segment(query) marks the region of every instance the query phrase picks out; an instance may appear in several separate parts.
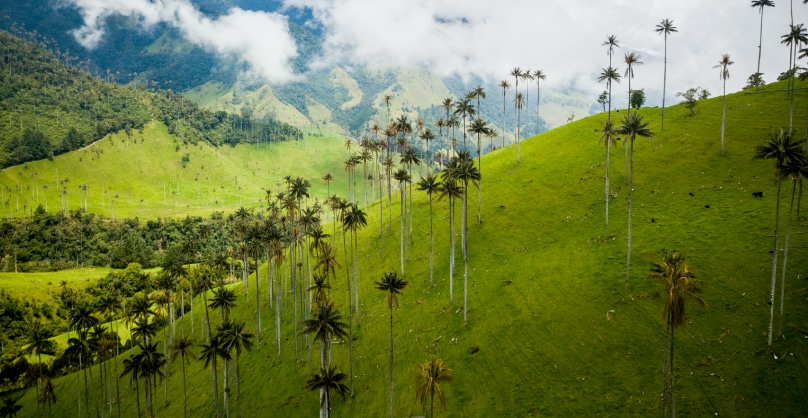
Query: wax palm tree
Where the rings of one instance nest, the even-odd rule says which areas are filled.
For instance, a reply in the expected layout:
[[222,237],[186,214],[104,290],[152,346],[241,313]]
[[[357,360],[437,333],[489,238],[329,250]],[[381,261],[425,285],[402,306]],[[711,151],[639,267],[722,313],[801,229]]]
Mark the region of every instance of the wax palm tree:
[[[315,339],[320,342],[320,370],[326,370],[330,366],[327,353],[330,348],[331,341],[335,338],[344,338],[348,337],[346,330],[347,324],[341,321],[342,317],[331,301],[325,299],[319,301],[311,318],[304,320],[303,332],[313,335]],[[327,404],[327,396],[325,387],[320,387],[321,406]],[[321,416],[327,416],[327,411],[321,408]]]
[[449,174],[449,164],[443,173],[443,179],[439,187],[439,199],[448,198],[450,235],[449,268],[449,286],[450,306],[453,306],[453,283],[455,260],[455,215],[455,201],[464,195],[463,189],[456,179]]
[[430,140],[434,140],[436,137],[434,133],[429,128],[425,128],[418,137],[422,140],[425,141],[427,153],[426,162],[429,169],[426,173],[431,174],[432,170],[432,159],[429,154],[430,150],[429,143]]
[[503,90],[503,125],[502,146],[504,149],[505,143],[505,133],[507,130],[506,107],[506,92],[510,87],[510,83],[506,80],[501,80],[499,85]]
[[453,161],[456,163],[447,168],[447,174],[463,184],[463,195],[461,215],[461,238],[464,263],[464,303],[463,307],[464,315],[464,323],[467,323],[468,301],[467,303],[468,285],[468,199],[469,182],[478,185],[481,179],[481,175],[478,169],[474,165],[467,153],[461,153],[459,157]]
[[520,161],[520,120],[521,110],[525,102],[524,96],[519,92],[517,91],[515,101],[514,99],[516,110],[517,118],[516,131],[517,153],[517,165]]
[[411,181],[411,175],[405,168],[401,168],[394,173],[393,177],[399,184],[401,200],[400,227],[400,254],[401,274],[404,275],[405,271],[405,238],[406,234],[405,223],[405,217],[406,187],[407,183]]
[[210,363],[212,372],[213,394],[215,413],[216,417],[220,418],[220,411],[218,399],[217,361],[219,357],[226,361],[232,359],[229,353],[224,347],[219,335],[218,334],[211,337],[209,344],[200,345],[202,349],[199,355],[200,360],[204,361],[206,368]]
[[659,33],[664,35],[664,58],[663,81],[663,89],[661,126],[661,130],[664,130],[664,120],[665,100],[666,84],[667,62],[667,38],[670,33],[678,32],[678,29],[673,25],[673,21],[667,19],[663,19],[656,27],[655,31]]
[[618,139],[612,121],[607,119],[600,130],[595,130],[601,134],[600,140],[603,141],[606,149],[605,189],[605,236],[608,236],[608,228],[609,212],[608,210],[610,197],[609,182],[609,168],[610,146],[615,144]]
[[120,376],[120,378],[130,374],[130,387],[134,383],[136,391],[137,416],[140,417],[141,415],[139,391],[139,386],[140,364],[138,361],[139,357],[137,355],[133,355],[122,361],[123,366],[123,371]]
[[304,321],[303,333],[312,334],[316,340],[320,341],[320,367],[325,368],[329,366],[328,359],[326,355],[330,347],[331,341],[335,338],[339,338],[343,339],[348,337],[347,329],[348,325],[342,322],[342,316],[339,311],[329,299],[326,297],[320,299],[314,309],[313,315]]
[[[471,126],[471,132],[477,136],[477,166],[481,174],[481,136],[487,134],[489,130],[488,126],[486,121],[478,117],[473,122]],[[478,183],[478,207],[477,216],[478,224],[482,224],[481,217],[481,180]]]
[[621,78],[616,68],[610,67],[602,69],[602,71],[598,79],[599,83],[600,82],[606,81],[609,94],[608,105],[607,121],[611,121],[610,115],[611,113],[611,93],[612,83],[615,82],[619,83]]
[[221,286],[213,290],[213,297],[209,299],[209,303],[208,306],[213,309],[220,309],[221,311],[222,321],[228,321],[230,311],[237,306],[237,297],[234,291],[223,286]]
[[[83,357],[85,364],[91,364],[92,360],[91,353],[92,351],[87,342],[87,336],[89,329],[98,324],[99,320],[94,315],[92,306],[86,301],[81,301],[75,304],[69,315],[70,323],[70,328],[76,330],[78,337],[73,339],[72,344],[73,349],[69,348],[79,358],[80,364]],[[85,402],[89,409],[89,387],[87,383],[87,368],[84,369]],[[92,369],[90,369],[90,380],[92,383]],[[71,342],[69,339],[68,343],[70,346]]]
[[157,347],[159,342],[139,346],[141,350],[138,355],[142,356],[141,365],[141,375],[147,382],[148,386],[150,383],[150,388],[147,387],[147,410],[151,410],[151,415],[155,417],[154,408],[154,399],[156,392],[157,378],[164,378],[165,376],[161,370],[166,362],[165,354],[159,352]]
[[808,44],[808,33],[803,24],[795,25],[791,23],[789,33],[781,36],[781,44],[788,45],[789,47],[789,81],[788,88],[790,101],[789,120],[789,129],[793,128],[793,97],[794,79],[797,67],[797,52],[802,44]]
[[391,123],[390,122],[390,102],[393,96],[389,95],[385,95],[383,98],[383,102],[385,105],[387,112],[387,124]]
[[[640,56],[633,52],[624,54],[624,60],[627,66],[624,77],[628,79],[628,101],[629,105],[627,107],[628,116],[632,115],[631,114],[630,98],[631,96],[631,80],[634,76],[634,66],[643,64],[643,62],[639,61]],[[629,151],[628,146],[626,146],[626,156],[624,168],[624,183],[627,176],[627,169],[629,157],[628,155]]]
[[791,225],[795,196],[797,193],[796,187],[798,182],[801,184],[803,178],[808,177],[808,159],[805,154],[805,150],[800,147],[798,152],[794,157],[791,163],[782,169],[782,176],[792,179],[792,190],[786,229],[786,235],[784,249],[783,269],[781,275],[781,287],[779,321],[779,332],[782,336],[782,327],[784,310],[785,284],[789,246]]
[[232,353],[235,349],[236,357],[236,370],[235,377],[236,395],[238,407],[238,414],[239,418],[242,416],[241,405],[240,376],[240,369],[239,364],[240,357],[243,351],[252,351],[254,334],[245,330],[245,322],[236,322],[228,321],[223,323],[220,329],[221,342],[223,347],[228,353]]
[[[454,103],[453,99],[451,97],[447,97],[442,101],[441,105],[444,109],[446,113],[445,122],[448,122],[450,119],[450,113],[453,113]],[[447,133],[448,135],[448,130]]]
[[[416,165],[420,166],[421,161],[417,153],[413,147],[409,146],[402,155],[400,163],[405,164],[409,173],[413,173],[412,165]],[[408,238],[407,245],[412,239],[412,234],[413,230],[412,221],[412,182],[409,182],[409,203],[407,211],[409,224],[408,231]],[[409,259],[408,252],[408,246],[404,248],[407,250],[407,256]]]
[[65,351],[65,356],[72,359],[78,359],[79,369],[83,371],[85,402],[89,410],[89,389],[87,373],[89,368],[92,374],[92,371],[90,367],[84,367],[85,363],[89,366],[92,362],[92,351],[87,341],[86,331],[77,331],[78,337],[73,337],[68,340],[68,347]]
[[772,341],[776,283],[776,273],[779,248],[779,215],[782,180],[790,167],[798,166],[800,160],[805,157],[800,146],[793,138],[793,130],[786,128],[770,131],[768,141],[755,147],[754,159],[775,159],[775,179],[778,187],[775,214],[774,242],[771,287],[769,304],[770,308],[770,316],[768,332],[768,346],[771,347]]
[[28,344],[23,346],[22,353],[28,355],[37,354],[37,378],[36,389],[37,399],[40,398],[41,383],[43,374],[41,356],[42,354],[51,355],[55,354],[56,344],[50,340],[52,334],[48,329],[44,328],[38,320],[28,323]]
[[441,182],[436,177],[430,174],[425,178],[421,178],[418,183],[417,187],[419,191],[423,191],[427,193],[429,204],[430,228],[430,286],[433,281],[433,260],[434,250],[433,252],[434,244],[433,221],[433,194],[439,191]]
[[424,363],[419,365],[421,381],[416,393],[416,400],[420,403],[425,411],[428,397],[429,399],[430,418],[434,416],[434,402],[435,394],[437,393],[438,399],[444,410],[446,409],[445,395],[440,383],[450,382],[452,378],[451,374],[452,370],[448,368],[444,362],[432,354],[429,359]]
[[[518,88],[519,80],[522,76],[523,72],[520,67],[515,67],[510,71],[509,75],[513,76],[515,80],[514,89],[515,87],[515,97],[519,92]],[[515,114],[516,112],[516,103],[515,105]]]
[[18,413],[22,410],[23,406],[18,404],[19,398],[13,399],[12,397],[8,397],[3,400],[3,404],[0,408],[0,417],[7,418],[12,418],[16,417]]
[[329,243],[324,243],[317,261],[315,268],[320,268],[324,276],[328,277],[329,273],[336,281],[336,268],[339,268],[340,266],[336,259],[336,250]]
[[637,136],[646,137],[652,137],[653,133],[647,128],[648,124],[643,122],[643,117],[635,113],[631,114],[627,114],[623,119],[622,125],[617,131],[618,134],[625,136],[625,140],[630,143],[627,147],[630,147],[629,170],[629,189],[628,212],[628,232],[627,234],[628,240],[626,275],[626,287],[629,283],[630,269],[632,218],[633,186],[633,155],[634,141]]
[[525,84],[525,103],[526,123],[529,123],[529,116],[530,114],[529,109],[529,105],[530,99],[529,101],[530,82],[534,79],[530,69],[529,68],[524,71],[520,77]]
[[183,407],[184,417],[187,417],[187,396],[186,373],[186,365],[190,363],[192,359],[196,361],[197,357],[196,354],[191,350],[194,346],[194,341],[189,337],[182,336],[172,344],[172,361],[176,361],[178,358],[182,358],[183,388]]
[[619,42],[616,35],[611,35],[607,37],[607,40],[602,43],[601,46],[607,46],[607,53],[609,56],[609,67],[612,67],[612,57],[614,53],[614,49],[619,48]]
[[694,279],[693,271],[685,262],[684,256],[676,250],[670,252],[663,250],[663,262],[653,264],[648,277],[662,283],[664,297],[663,314],[666,324],[666,360],[663,369],[663,390],[662,403],[664,416],[667,409],[671,417],[675,417],[674,388],[674,379],[675,375],[674,362],[674,352],[675,330],[686,324],[685,300],[689,298],[706,307],[706,303],[698,294],[701,290],[701,283]]
[[359,320],[359,271],[358,266],[359,262],[358,249],[358,231],[367,225],[367,214],[363,211],[355,204],[351,204],[348,208],[343,219],[343,227],[345,231],[350,231],[352,240],[353,275],[355,303],[355,314]]
[[609,94],[609,98],[607,118],[610,121],[612,97],[611,96],[611,82],[620,82],[620,78],[619,74],[612,64],[612,60],[615,49],[620,47],[616,35],[610,35],[600,46],[607,46],[607,54],[609,57],[609,66],[602,71],[599,81],[607,81],[607,83]]
[[330,416],[331,395],[333,391],[340,395],[344,400],[346,394],[350,393],[349,387],[343,383],[347,376],[343,373],[337,371],[336,366],[329,367],[321,369],[319,374],[312,374],[307,380],[305,386],[308,389],[313,391],[318,390],[324,390],[325,396],[321,397],[320,406],[321,411],[319,416],[327,418]]
[[735,62],[731,60],[729,54],[723,54],[721,59],[718,64],[712,68],[719,68],[720,70],[719,76],[723,81],[723,97],[722,114],[721,137],[721,153],[723,156],[724,148],[724,130],[725,126],[726,106],[726,81],[729,77],[729,72],[728,68]]
[[50,377],[46,377],[42,385],[42,393],[40,397],[40,402],[48,404],[48,415],[52,417],[52,404],[57,403],[57,396],[55,392],[55,386],[52,381]]
[[759,8],[759,12],[761,17],[760,24],[759,46],[758,49],[759,51],[758,56],[757,69],[756,73],[760,75],[760,64],[762,52],[762,41],[763,19],[763,13],[764,7],[774,7],[775,5],[773,1],[769,0],[751,0],[751,7],[755,7]]
[[395,272],[386,272],[380,281],[375,282],[375,288],[387,293],[388,304],[390,311],[390,368],[389,372],[390,384],[389,413],[391,418],[393,415],[393,368],[394,360],[393,337],[393,307],[398,305],[397,295],[402,294],[404,289],[408,286],[408,282],[397,276]]
[[460,116],[463,121],[463,150],[467,149],[466,148],[466,140],[467,136],[466,123],[466,117],[470,118],[476,116],[476,110],[469,97],[465,97],[465,98],[457,100],[454,105],[454,114]]
[[314,300],[316,304],[325,303],[328,299],[328,295],[327,291],[332,288],[328,282],[328,276],[323,274],[314,274],[313,279],[313,284],[306,290],[314,294]]
[[537,123],[536,134],[539,135],[540,125],[540,85],[541,81],[546,79],[546,74],[540,69],[533,72],[533,77],[536,81],[537,85]]

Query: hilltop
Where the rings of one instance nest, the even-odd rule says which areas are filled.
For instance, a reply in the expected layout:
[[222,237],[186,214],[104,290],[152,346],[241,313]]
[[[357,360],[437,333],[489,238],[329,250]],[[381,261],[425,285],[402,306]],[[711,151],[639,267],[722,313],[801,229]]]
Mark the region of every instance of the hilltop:
[[285,140],[299,137],[299,131],[287,124],[278,122],[268,116],[258,120],[240,111],[238,115],[204,110],[170,90],[148,91],[148,84],[129,87],[113,83],[115,76],[108,72],[104,78],[91,76],[89,62],[76,62],[76,57],[57,49],[53,52],[47,49],[49,42],[35,37],[33,42],[27,42],[0,30],[0,45],[5,53],[0,74],[0,167],[7,167],[32,161],[46,159],[90,145],[109,134],[124,131],[129,135],[154,120],[165,123],[176,142],[195,145],[201,141],[213,145],[248,143],[270,140]]
[[[613,149],[610,174],[612,186],[610,237],[604,237],[603,200],[604,149],[595,131],[607,117],[601,113],[523,141],[518,165],[514,145],[485,156],[482,161],[483,190],[482,225],[469,219],[469,325],[462,325],[462,259],[458,257],[454,307],[448,301],[448,202],[435,202],[435,284],[429,285],[429,204],[422,192],[415,195],[413,243],[405,277],[410,282],[395,313],[395,416],[421,415],[421,407],[415,404],[416,366],[434,353],[453,369],[453,381],[444,385],[449,416],[517,416],[540,415],[579,416],[637,416],[658,413],[665,339],[659,284],[645,279],[651,262],[660,261],[662,248],[680,250],[705,284],[703,296],[710,308],[689,304],[687,325],[677,331],[676,350],[677,411],[680,415],[801,416],[806,414],[805,321],[807,310],[803,278],[808,267],[803,251],[806,223],[804,215],[794,220],[782,336],[769,352],[766,346],[771,238],[776,190],[772,162],[751,160],[754,146],[766,140],[771,129],[786,125],[788,104],[780,83],[760,89],[727,96],[726,151],[721,155],[719,141],[721,98],[700,101],[694,117],[680,104],[666,110],[666,131],[659,132],[659,109],[639,110],[656,137],[636,140],[633,249],[630,285],[625,286],[627,186],[623,182],[623,147]],[[386,299],[372,285],[384,272],[398,270],[398,204],[394,199],[392,226],[384,215],[386,257],[380,258],[378,202],[367,209],[368,225],[359,232],[360,288],[360,326],[355,334],[354,396],[334,402],[332,416],[380,416],[386,412],[389,316]],[[245,417],[271,413],[305,416],[317,414],[317,394],[302,389],[311,367],[294,357],[291,312],[283,317],[281,355],[276,354],[273,311],[262,306],[262,345],[240,358]],[[210,370],[197,361],[189,369],[189,412],[194,416],[212,416]],[[174,363],[166,401],[160,387],[156,402],[158,416],[179,416],[182,412],[180,366]],[[79,375],[58,379],[55,416],[75,415]],[[237,284],[238,306],[231,315],[256,330],[252,280],[248,299]],[[332,291],[339,310],[346,311],[345,270],[339,270]],[[333,347],[334,363],[347,372],[349,351],[344,343]],[[121,379],[125,415],[135,415],[135,399]],[[34,390],[25,392],[21,417],[35,415]],[[808,106],[808,92],[798,89],[794,105],[801,112]],[[195,336],[199,344],[202,312],[197,308]],[[803,133],[806,123],[798,118],[793,128]],[[470,215],[477,204],[470,198]],[[763,199],[751,195],[762,190]]]

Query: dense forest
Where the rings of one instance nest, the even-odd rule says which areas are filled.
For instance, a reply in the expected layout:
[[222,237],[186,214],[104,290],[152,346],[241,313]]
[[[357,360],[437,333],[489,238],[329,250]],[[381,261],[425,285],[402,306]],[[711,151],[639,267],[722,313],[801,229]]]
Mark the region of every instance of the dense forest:
[[142,84],[135,88],[115,84],[115,76],[109,72],[100,79],[89,75],[90,63],[77,61],[69,52],[56,49],[55,53],[45,48],[53,44],[34,36],[34,42],[25,42],[6,32],[0,32],[0,52],[2,56],[2,70],[0,74],[0,167],[7,167],[68,152],[90,144],[113,132],[142,128],[148,121],[156,119],[168,125],[172,134],[185,143],[208,142],[215,145],[244,143],[269,139],[282,140],[298,137],[299,131],[290,125],[266,118],[256,121],[248,111],[238,115],[204,110],[171,90],[160,90],[154,85]]

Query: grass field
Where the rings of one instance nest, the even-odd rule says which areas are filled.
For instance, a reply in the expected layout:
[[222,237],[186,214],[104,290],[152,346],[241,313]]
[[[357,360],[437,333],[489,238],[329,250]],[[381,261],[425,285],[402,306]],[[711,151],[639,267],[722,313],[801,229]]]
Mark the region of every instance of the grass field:
[[0,272],[0,287],[13,296],[25,300],[35,300],[40,303],[53,301],[53,296],[61,293],[61,282],[66,282],[69,287],[76,289],[85,288],[96,280],[105,276],[113,269],[107,268],[82,268],[53,272],[15,273]]
[[[681,250],[705,284],[703,295],[710,308],[688,304],[688,323],[676,333],[676,403],[679,416],[806,416],[808,342],[803,333],[808,327],[806,214],[793,221],[787,283],[782,335],[768,351],[766,337],[775,197],[772,162],[751,160],[754,146],[766,140],[770,130],[787,124],[788,102],[780,84],[750,94],[736,93],[727,98],[727,126],[724,155],[720,153],[721,98],[700,102],[693,117],[680,105],[666,109],[666,131],[660,132],[659,109],[640,110],[656,137],[635,142],[633,247],[630,284],[626,286],[627,185],[623,181],[623,146],[613,150],[610,169],[611,191],[617,195],[610,203],[610,238],[604,239],[604,148],[594,132],[607,117],[602,114],[583,119],[522,142],[519,164],[515,145],[492,153],[482,159],[483,224],[475,223],[476,199],[470,197],[468,326],[462,320],[463,265],[459,245],[453,307],[449,302],[447,201],[435,202],[435,283],[429,284],[429,204],[422,192],[415,195],[413,242],[405,276],[409,284],[394,315],[395,353],[394,416],[423,416],[422,408],[415,403],[417,365],[434,353],[453,369],[453,381],[445,384],[447,410],[436,415],[465,417],[536,416],[645,416],[659,413],[665,338],[659,284],[645,280],[651,262],[660,260],[662,248]],[[399,206],[393,199],[392,225],[388,221],[388,201],[383,201],[385,240],[379,240],[379,203],[368,207],[368,226],[360,232],[360,324],[355,331],[353,396],[333,403],[334,417],[384,416],[387,411],[389,313],[384,295],[372,286],[384,272],[398,270]],[[283,315],[281,355],[274,344],[274,317],[262,301],[262,342],[240,359],[244,416],[315,416],[319,397],[303,387],[308,373],[315,369],[305,351],[296,356],[291,311]],[[211,371],[196,361],[188,370],[189,415],[213,417]],[[169,377],[167,398],[161,384],[156,399],[158,416],[182,416],[182,375],[176,362]],[[80,384],[76,374],[58,380],[54,416],[76,416]],[[256,330],[256,311],[252,279],[247,299],[238,284],[239,305],[231,315]],[[331,292],[340,310],[346,312],[345,270],[340,270]],[[135,397],[121,379],[123,415],[135,416]],[[342,343],[333,348],[333,363],[348,372],[348,348]],[[22,398],[24,418],[36,415],[33,387]],[[795,115],[803,115],[808,104],[808,91],[797,91]],[[196,344],[204,343],[201,327],[204,311],[197,308],[194,319]],[[806,127],[802,116],[793,125],[801,139]],[[753,198],[752,191],[764,191],[763,199]]]
[[[281,191],[284,176],[303,177],[311,180],[310,194],[321,201],[326,197],[327,187],[321,176],[330,171],[334,177],[330,187],[331,193],[345,194],[348,180],[342,163],[348,156],[343,139],[307,137],[299,142],[287,142],[215,147],[202,143],[196,146],[175,144],[163,124],[153,123],[140,132],[134,130],[130,138],[123,132],[108,137],[84,149],[56,157],[51,161],[44,160],[0,170],[0,187],[2,194],[2,217],[22,217],[41,205],[52,213],[63,208],[74,210],[87,206],[88,211],[114,218],[133,217],[152,219],[163,217],[183,217],[187,215],[207,215],[215,211],[232,212],[241,206],[257,208],[265,203],[266,190]],[[183,168],[182,158],[187,153],[188,161]]]

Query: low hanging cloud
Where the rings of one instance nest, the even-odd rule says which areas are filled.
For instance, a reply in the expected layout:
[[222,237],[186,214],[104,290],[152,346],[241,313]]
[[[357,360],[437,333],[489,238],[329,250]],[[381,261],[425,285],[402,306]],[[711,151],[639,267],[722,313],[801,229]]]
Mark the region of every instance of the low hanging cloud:
[[187,0],[66,0],[79,9],[85,24],[72,32],[78,42],[91,49],[97,46],[102,40],[106,30],[105,22],[109,16],[120,15],[135,18],[146,30],[162,22],[178,29],[189,42],[224,56],[232,56],[247,66],[245,77],[275,83],[284,83],[298,79],[289,61],[298,55],[296,43],[290,34],[287,17],[282,14],[231,9],[228,14],[212,19],[204,15]]
[[[623,54],[631,51],[639,53],[644,64],[636,68],[632,88],[645,88],[651,106],[661,103],[664,39],[654,29],[662,19],[671,19],[680,31],[670,35],[668,44],[667,95],[670,104],[675,92],[698,86],[709,88],[715,96],[723,87],[714,66],[725,52],[735,61],[726,91],[737,91],[745,84],[746,78],[756,70],[760,16],[757,9],[736,0],[711,0],[707,9],[703,0],[609,0],[358,0],[283,0],[283,13],[309,12],[313,18],[308,24],[318,27],[324,37],[324,53],[309,64],[314,68],[332,65],[383,67],[421,67],[441,76],[479,76],[490,82],[513,78],[508,75],[512,67],[535,70],[542,69],[548,76],[542,85],[555,90],[572,89],[594,97],[606,87],[596,81],[601,69],[608,66],[608,57],[601,42],[614,33],[622,46],[615,52],[613,65],[624,74]],[[200,13],[190,0],[62,0],[78,7],[85,22],[73,35],[90,49],[103,39],[106,18],[117,14],[136,18],[144,28],[164,22],[180,30],[189,41],[225,56],[233,56],[247,64],[250,75],[275,84],[297,79],[289,60],[298,54],[284,14],[247,11],[235,7],[226,15],[212,19]],[[778,7],[765,9],[762,72],[769,83],[788,66],[788,50],[778,42],[790,23],[789,7],[778,3]],[[808,22],[808,8],[800,4],[794,7],[795,23]],[[615,96],[616,104],[625,103],[625,97]]]
[[[655,32],[656,25],[666,18],[673,20],[680,31],[670,35],[668,45],[667,96],[670,103],[676,92],[700,85],[719,95],[722,87],[715,66],[723,53],[730,53],[736,64],[730,69],[732,76],[727,82],[727,91],[738,91],[756,68],[760,14],[749,3],[735,0],[710,0],[708,8],[703,0],[499,0],[284,0],[285,7],[309,10],[325,36],[327,55],[319,58],[322,64],[355,63],[373,66],[422,66],[439,75],[480,76],[490,81],[513,80],[508,74],[512,67],[541,69],[549,76],[543,85],[559,90],[570,88],[596,97],[606,86],[596,81],[601,69],[609,65],[606,49],[600,45],[609,35],[616,34],[622,47],[615,52],[613,65],[623,75],[625,68],[623,54],[631,51],[639,53],[644,64],[636,68],[631,88],[645,88],[651,106],[662,100],[664,37]],[[788,32],[789,7],[778,2],[777,7],[765,9],[762,71],[769,83],[788,66],[787,49],[779,45],[779,35]],[[806,22],[808,9],[800,3],[794,7],[795,23]],[[618,88],[627,88],[627,79]],[[625,98],[615,97],[616,101],[625,102]]]

